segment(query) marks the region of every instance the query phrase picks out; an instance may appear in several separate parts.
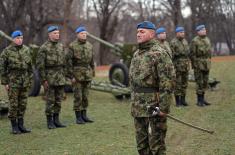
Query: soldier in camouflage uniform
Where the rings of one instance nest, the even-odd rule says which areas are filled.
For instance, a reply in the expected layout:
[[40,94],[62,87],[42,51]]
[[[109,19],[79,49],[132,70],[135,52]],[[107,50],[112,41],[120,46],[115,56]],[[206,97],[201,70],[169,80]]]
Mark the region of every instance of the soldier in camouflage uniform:
[[164,49],[165,49],[165,50],[170,56],[172,59],[172,52],[170,46],[170,45],[166,39],[167,35],[166,37],[166,29],[163,27],[161,27],[157,29],[156,32],[156,41],[159,45],[160,46]]
[[87,32],[85,28],[81,26],[76,29],[77,37],[77,39],[70,44],[69,47],[69,51],[67,55],[68,68],[70,77],[72,81],[74,90],[74,109],[76,117],[76,123],[79,124],[83,124],[87,122],[93,122],[92,120],[87,117],[88,99],[88,90],[90,86],[91,80],[95,73],[94,67],[94,63],[93,58],[94,58],[93,47],[87,40]]
[[21,31],[18,30],[13,32],[11,36],[13,40],[13,43],[6,48],[4,50],[1,54],[0,59],[0,63],[1,81],[2,85],[5,85],[5,89],[8,91],[9,103],[9,111],[8,116],[11,122],[12,128],[12,133],[15,134],[26,133],[31,132],[31,131],[25,128],[24,125],[24,116],[27,104],[28,90],[30,83],[30,77],[32,77],[32,62],[31,60],[29,48],[24,45],[23,44],[23,35]]
[[46,104],[45,113],[47,117],[47,125],[48,129],[54,129],[57,127],[65,127],[65,125],[61,124],[59,118],[59,114],[61,110],[61,104],[63,97],[65,81],[66,70],[65,66],[66,62],[64,47],[59,41],[59,30],[58,26],[50,26],[48,29],[48,33],[49,39],[40,47],[38,55],[36,61],[37,66],[39,70],[40,77],[42,85],[47,89],[46,96]]
[[208,83],[209,73],[211,65],[211,44],[209,38],[205,35],[207,34],[206,30],[205,25],[200,25],[196,27],[197,35],[192,41],[190,47],[190,56],[192,64],[192,68],[194,69],[195,80],[197,85],[196,91],[197,95],[197,105],[199,106],[210,105],[204,98],[205,92],[208,87]]
[[[130,87],[132,91],[131,95],[132,100],[131,113],[134,118],[134,122],[136,131],[136,135],[137,149],[140,155],[162,155],[166,154],[165,138],[167,129],[166,118],[165,114],[169,113],[172,96],[172,90],[175,74],[174,67],[170,57],[163,48],[160,47],[156,42],[154,38],[155,36],[155,25],[149,21],[145,21],[137,25],[137,41],[139,45],[137,51],[135,52],[131,62],[129,75],[130,79]],[[161,112],[157,116],[153,116],[148,109],[151,107],[156,107],[156,106],[160,108]]]
[[177,27],[175,31],[176,33],[176,37],[172,40],[170,44],[172,52],[172,60],[174,64],[176,73],[176,79],[175,94],[176,106],[182,106],[180,105],[186,106],[188,105],[185,99],[187,86],[188,86],[188,82],[189,66],[190,68],[189,63],[190,59],[189,58],[189,46],[187,41],[185,38],[185,32],[183,27]]

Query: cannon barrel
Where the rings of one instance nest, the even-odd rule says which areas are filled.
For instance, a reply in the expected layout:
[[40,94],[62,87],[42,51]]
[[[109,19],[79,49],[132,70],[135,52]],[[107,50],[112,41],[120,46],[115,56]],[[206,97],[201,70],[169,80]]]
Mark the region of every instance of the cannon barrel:
[[97,37],[89,33],[87,33],[88,37],[91,37],[89,38],[93,39],[98,42],[105,45],[106,46],[112,49],[111,52],[116,55],[120,57],[122,54],[120,54],[124,51],[121,49],[120,48],[120,47],[116,45],[111,44],[111,43]]
[[9,41],[13,41],[12,38],[5,33],[1,30],[0,31],[0,36],[4,37],[5,38]]

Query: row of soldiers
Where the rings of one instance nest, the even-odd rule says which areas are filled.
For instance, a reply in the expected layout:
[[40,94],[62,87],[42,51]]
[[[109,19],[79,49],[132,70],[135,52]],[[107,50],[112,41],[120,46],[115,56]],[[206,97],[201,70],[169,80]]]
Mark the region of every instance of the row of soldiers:
[[[156,35],[157,41],[161,47],[167,51],[171,57],[175,68],[176,74],[176,81],[174,93],[175,95],[176,106],[187,106],[188,104],[186,101],[186,92],[188,84],[188,76],[191,65],[194,71],[195,79],[197,86],[196,90],[197,98],[197,105],[201,107],[205,105],[211,105],[205,99],[204,95],[206,90],[208,86],[209,72],[211,63],[210,58],[211,60],[211,44],[209,39],[206,34],[205,25],[198,25],[196,29],[197,36],[192,40],[190,46],[185,38],[185,31],[184,27],[179,27],[181,26],[176,27],[175,32],[175,37],[168,43],[166,40],[166,29],[163,27],[158,28],[156,31]],[[191,59],[191,64],[189,63]]]
[[[60,36],[59,26],[50,26],[48,29],[48,40],[40,47],[36,61],[36,65],[39,71],[41,82],[46,90],[46,105],[45,112],[47,120],[47,125],[48,129],[67,127],[60,122],[59,115],[61,111],[61,104],[64,92],[64,86],[66,83],[66,78],[70,79],[72,83],[74,91],[74,108],[76,119],[76,124],[84,124],[88,122],[94,122],[87,117],[88,97],[88,88],[95,73],[94,68],[94,58],[93,47],[87,40],[87,33],[85,27],[81,26],[76,29],[77,39],[69,45],[69,49],[66,54],[63,44],[59,42]],[[27,103],[28,89],[30,84],[30,80],[32,76],[32,61],[30,55],[30,49],[23,44],[23,33],[17,29],[11,35],[13,42],[7,47],[3,51],[0,56],[0,64],[1,84],[4,85],[9,97],[9,110],[8,117],[11,122],[12,130],[13,134],[27,133],[32,132],[24,127],[24,116]]]
[[197,84],[197,105],[200,106],[209,105],[209,103],[205,101],[204,96],[207,85],[210,66],[211,50],[210,42],[206,35],[205,25],[200,25],[196,27],[197,36],[192,40],[190,48],[185,38],[185,32],[183,27],[178,27],[175,29],[176,37],[169,43],[166,42],[166,33],[165,28],[158,28],[157,30],[153,22],[145,21],[137,25],[137,36],[138,50],[135,52],[131,61],[129,76],[130,80],[130,87],[132,91],[132,100],[131,113],[134,119],[134,123],[136,131],[136,138],[137,148],[139,155],[166,155],[166,149],[165,140],[167,129],[167,115],[170,111],[170,107],[172,100],[172,94],[175,93],[176,105],[179,106],[187,106],[185,99],[189,67],[189,60],[191,60],[195,75],[195,79]]

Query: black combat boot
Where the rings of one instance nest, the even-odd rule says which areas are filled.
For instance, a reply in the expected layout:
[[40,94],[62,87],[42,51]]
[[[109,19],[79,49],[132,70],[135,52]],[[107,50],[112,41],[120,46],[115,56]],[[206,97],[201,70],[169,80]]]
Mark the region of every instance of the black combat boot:
[[47,125],[48,129],[55,129],[56,127],[53,121],[53,117],[51,115],[47,115]]
[[18,121],[18,127],[22,134],[23,133],[29,133],[32,131],[30,130],[25,128],[24,125],[24,119],[23,118],[19,118]]
[[85,122],[82,117],[81,112],[82,111],[75,111],[76,119],[76,123],[79,124],[85,124]]
[[20,134],[21,132],[19,129],[16,119],[12,120],[11,119],[12,133],[13,134]]
[[205,106],[204,105],[203,99],[203,95],[201,94],[197,94],[197,105],[201,107]]
[[180,96],[176,95],[175,96],[176,105],[177,107],[181,106]]
[[204,105],[208,106],[211,105],[211,104],[206,101],[203,93],[202,98]]
[[181,104],[184,106],[188,106],[188,104],[185,99],[185,95],[181,96]]
[[54,113],[53,116],[54,125],[58,128],[60,128],[67,127],[65,125],[61,124],[61,123],[59,119],[59,114],[58,113]]
[[94,121],[88,118],[87,115],[87,110],[82,110],[82,118],[85,122],[89,122],[90,123],[94,122]]

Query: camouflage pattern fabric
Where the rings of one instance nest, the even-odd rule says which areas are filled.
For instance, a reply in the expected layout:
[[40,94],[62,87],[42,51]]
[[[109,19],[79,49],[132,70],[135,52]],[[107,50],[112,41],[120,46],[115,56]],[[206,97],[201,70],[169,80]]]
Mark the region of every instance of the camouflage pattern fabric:
[[9,119],[14,119],[23,118],[26,108],[27,102],[28,90],[30,83],[30,82],[32,75],[32,62],[31,60],[29,48],[23,45],[21,46],[15,46],[12,44],[5,48],[1,54],[0,59],[0,63],[1,83],[4,85],[9,85],[8,98],[9,96],[9,111],[8,115]]
[[190,61],[189,56],[189,47],[188,43],[186,39],[181,39],[175,38],[171,41],[170,45],[172,50],[173,55],[172,60],[174,64],[176,72],[176,82],[175,91],[175,95],[180,96],[184,96],[186,95],[186,91],[188,84],[188,77],[190,65],[189,62]]
[[90,82],[84,81],[82,82],[78,82],[73,85],[74,95],[74,108],[73,106],[74,111],[79,111],[86,110],[88,106],[88,98],[89,92],[88,90],[90,86]]
[[55,113],[60,113],[61,109],[61,103],[63,99],[64,89],[64,87],[62,86],[49,86],[49,87],[46,93],[47,101],[46,107],[45,111],[46,115],[50,115],[51,116]]
[[65,76],[67,73],[67,71],[65,67],[66,64],[65,51],[63,46],[62,43],[49,41],[46,41],[40,48],[37,56],[36,63],[38,70],[39,68],[40,78],[42,82],[42,83],[47,80],[49,85],[57,86],[61,86],[65,85]]
[[74,110],[77,111],[86,110],[88,106],[88,88],[90,87],[90,83],[93,77],[94,71],[94,57],[93,46],[87,41],[83,42],[78,40],[74,40],[69,46],[69,51],[67,55],[68,71],[71,79],[74,78],[76,79],[76,83],[72,86],[74,86]]
[[[132,100],[131,113],[134,118],[135,122],[137,142],[137,147],[139,152],[148,152],[149,150],[153,154],[164,154],[165,150],[165,140],[166,122],[160,123],[159,118],[160,117],[153,117],[148,111],[148,106],[159,106],[162,112],[169,113],[170,109],[170,105],[172,102],[172,93],[174,84],[175,76],[175,72],[173,64],[170,57],[163,48],[158,45],[155,40],[151,40],[147,42],[139,45],[139,49],[135,53],[131,62],[129,77],[130,77],[130,86],[132,91],[131,98]],[[155,90],[152,92],[138,92],[138,89],[144,89],[148,88]],[[158,129],[160,127],[164,128],[164,132]],[[148,127],[152,132],[147,132]],[[154,124],[155,125],[151,125],[153,120]],[[162,117],[160,119],[167,119]],[[159,138],[161,139],[159,142]]]
[[170,56],[172,59],[172,51],[169,43],[167,42],[169,41],[160,42],[162,41],[156,40],[156,43],[164,49],[165,49],[165,50]]
[[65,77],[67,73],[68,73],[65,64],[66,66],[66,60],[64,48],[62,44],[58,42],[47,41],[40,47],[36,61],[37,66],[39,70],[39,72],[40,78],[43,84],[46,80],[48,83],[49,87],[46,93],[47,98],[46,105],[46,109],[45,111],[46,115],[51,115],[54,113],[59,113],[61,108],[61,103],[62,101],[65,82]]
[[204,37],[196,36],[192,41],[190,47],[190,56],[192,64],[192,66],[194,70],[195,79],[197,86],[196,90],[197,94],[204,94],[206,90],[208,87],[209,72],[211,67],[211,45],[210,41],[208,37]]
[[134,119],[134,123],[136,130],[136,135],[137,149],[140,154],[141,155],[165,155],[166,153],[165,139],[167,130],[167,119],[163,117],[157,117],[135,117]]

